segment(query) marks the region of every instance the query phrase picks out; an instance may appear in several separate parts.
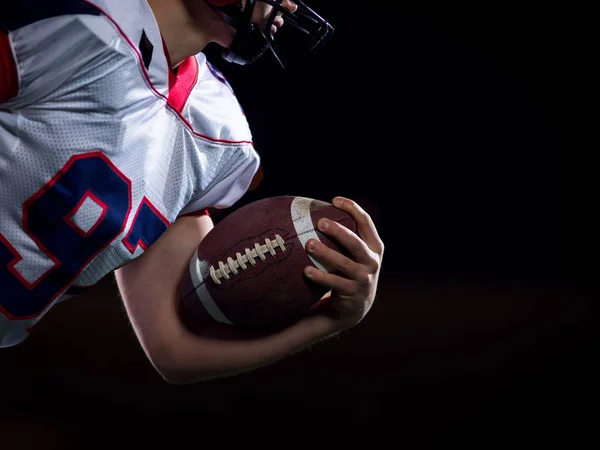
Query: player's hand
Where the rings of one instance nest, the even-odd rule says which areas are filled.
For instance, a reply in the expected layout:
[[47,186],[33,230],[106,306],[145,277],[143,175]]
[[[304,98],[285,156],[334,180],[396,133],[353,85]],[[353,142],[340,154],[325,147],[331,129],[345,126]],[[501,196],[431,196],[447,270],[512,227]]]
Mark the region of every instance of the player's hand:
[[342,328],[354,326],[361,321],[368,312],[374,302],[384,250],[384,245],[370,216],[355,202],[347,198],[336,197],[333,202],[334,206],[350,214],[357,224],[357,233],[353,232],[344,226],[333,221],[322,219],[317,224],[319,230],[331,237],[347,250],[350,258],[330,248],[316,240],[310,239],[307,243],[307,249],[313,257],[326,267],[330,273],[326,273],[314,267],[309,266],[305,268],[305,274],[313,281],[331,289],[330,301],[334,311],[336,320]]
[[[272,6],[265,2],[258,2],[254,8],[252,18],[252,23],[259,26],[264,30],[272,12],[273,6]],[[271,28],[272,33],[276,33],[278,29],[284,25],[284,19],[281,13],[278,13]],[[292,0],[282,0],[281,6],[291,13],[294,13],[298,7]]]

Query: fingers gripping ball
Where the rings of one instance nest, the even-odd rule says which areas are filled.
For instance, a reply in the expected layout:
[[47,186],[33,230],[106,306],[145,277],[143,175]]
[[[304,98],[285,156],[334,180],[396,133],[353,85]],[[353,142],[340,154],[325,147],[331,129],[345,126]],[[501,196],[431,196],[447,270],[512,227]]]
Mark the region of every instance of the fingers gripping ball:
[[301,315],[322,298],[327,289],[308,280],[303,273],[305,266],[310,265],[326,270],[322,265],[308,254],[305,248],[308,240],[313,238],[334,249],[343,252],[341,247],[317,229],[317,221],[323,217],[337,221],[356,233],[356,223],[349,214],[324,201],[294,196],[279,196],[256,201],[233,212],[216,225],[203,240],[190,262],[187,271],[180,284],[180,302],[182,318],[187,323],[204,323],[211,321],[244,326],[262,326],[273,325]]

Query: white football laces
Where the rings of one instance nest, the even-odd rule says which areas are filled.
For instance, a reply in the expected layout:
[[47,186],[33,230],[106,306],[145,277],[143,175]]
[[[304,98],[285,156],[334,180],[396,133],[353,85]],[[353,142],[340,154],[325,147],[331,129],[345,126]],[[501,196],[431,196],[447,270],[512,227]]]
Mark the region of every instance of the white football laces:
[[267,252],[276,257],[276,248],[280,248],[282,252],[286,250],[285,243],[281,236],[276,233],[274,241],[266,237],[265,244],[255,243],[253,248],[246,248],[243,254],[237,251],[235,259],[228,257],[226,263],[219,261],[216,269],[214,265],[210,267],[210,273],[211,277],[216,284],[221,285],[222,283],[221,279],[229,280],[232,275],[238,274],[239,269],[244,270],[248,268],[247,263],[250,263],[254,267],[257,263],[256,259],[258,258],[262,261],[266,261]]

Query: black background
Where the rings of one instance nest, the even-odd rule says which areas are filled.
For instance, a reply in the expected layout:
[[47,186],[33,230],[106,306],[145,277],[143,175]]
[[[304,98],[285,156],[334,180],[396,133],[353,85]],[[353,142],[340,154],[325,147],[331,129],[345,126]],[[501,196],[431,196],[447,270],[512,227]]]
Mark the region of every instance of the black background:
[[595,149],[581,132],[591,120],[578,105],[590,95],[583,83],[590,54],[581,56],[586,12],[543,3],[501,2],[312,2],[312,6],[336,27],[336,35],[325,51],[301,69],[283,73],[269,57],[250,67],[234,67],[217,60],[217,49],[208,49],[209,58],[226,74],[247,114],[266,177],[258,189],[246,195],[232,210],[257,199],[275,195],[299,195],[329,200],[337,194],[355,199],[371,214],[386,245],[378,299],[368,317],[354,331],[253,373],[193,386],[177,387],[166,385],[147,363],[121,308],[111,276],[82,299],[57,306],[23,345],[1,351],[1,439],[17,448],[98,448],[124,441],[151,447],[228,444],[289,446],[307,438],[309,445],[325,445],[325,437],[342,446],[366,434],[373,445],[403,445],[433,447],[434,438],[476,446],[561,443],[577,449],[592,431],[597,400],[593,314],[595,295],[595,229],[591,221],[596,205],[590,154]]

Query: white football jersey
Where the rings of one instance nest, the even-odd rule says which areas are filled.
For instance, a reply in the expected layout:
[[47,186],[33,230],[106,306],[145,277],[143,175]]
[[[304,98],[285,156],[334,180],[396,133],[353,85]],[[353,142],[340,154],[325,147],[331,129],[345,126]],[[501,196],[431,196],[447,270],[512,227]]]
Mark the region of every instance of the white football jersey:
[[142,254],[181,215],[216,207],[229,207],[246,192],[260,163],[245,116],[226,78],[200,54],[183,62],[174,74],[153,13],[145,0],[23,0],[2,3],[0,10],[0,348],[17,344],[27,338],[30,329],[53,305],[97,283],[105,275]]

